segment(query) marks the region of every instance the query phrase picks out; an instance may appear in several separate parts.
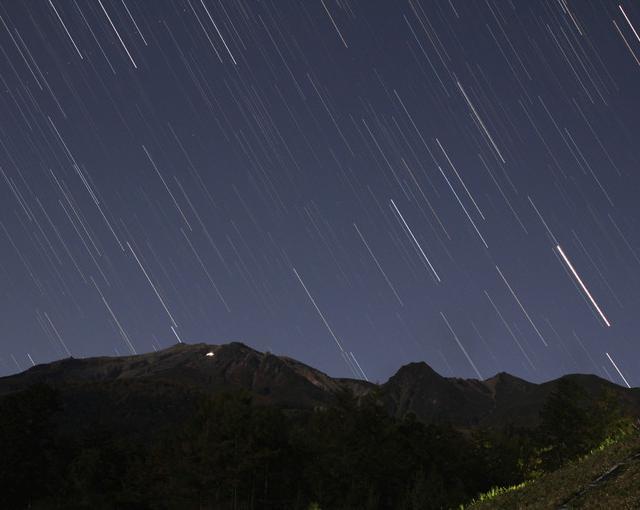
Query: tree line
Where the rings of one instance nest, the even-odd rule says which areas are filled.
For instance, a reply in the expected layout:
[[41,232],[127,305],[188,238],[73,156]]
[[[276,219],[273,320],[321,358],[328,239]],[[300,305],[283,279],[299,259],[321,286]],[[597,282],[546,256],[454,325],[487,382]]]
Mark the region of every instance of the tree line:
[[57,417],[65,410],[58,391],[42,384],[0,399],[0,507],[19,509],[197,509],[236,510],[272,509],[327,510],[422,510],[454,508],[493,487],[516,484],[556,468],[586,452],[628,427],[629,419],[623,416],[615,396],[605,392],[594,400],[572,381],[563,378],[542,408],[539,427],[459,430],[447,425],[423,424],[412,413],[400,419],[389,416],[375,393],[359,400],[347,392],[339,393],[333,406],[311,411],[296,411],[255,405],[247,392],[224,393],[203,399],[196,414],[160,434],[150,434],[147,441],[134,440],[97,428],[77,434],[60,434]]

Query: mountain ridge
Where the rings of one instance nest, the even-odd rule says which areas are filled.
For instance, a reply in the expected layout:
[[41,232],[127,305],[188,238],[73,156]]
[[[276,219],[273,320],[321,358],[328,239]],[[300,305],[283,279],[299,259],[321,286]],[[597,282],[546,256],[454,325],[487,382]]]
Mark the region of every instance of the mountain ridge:
[[125,356],[108,356],[88,358],[69,358],[35,366],[21,373],[0,378],[0,396],[15,392],[37,383],[45,383],[59,388],[69,402],[86,401],[92,396],[100,396],[105,408],[98,411],[99,416],[106,414],[110,399],[114,398],[134,415],[140,412],[132,406],[145,402],[167,408],[167,420],[178,419],[191,408],[186,401],[201,395],[238,390],[248,391],[257,403],[291,409],[308,409],[331,405],[339,392],[348,391],[358,398],[374,394],[393,416],[400,417],[412,412],[420,420],[427,423],[450,423],[457,427],[498,426],[508,423],[523,426],[533,426],[537,423],[539,410],[560,379],[569,378],[594,395],[607,390],[613,392],[627,411],[640,415],[640,388],[627,389],[593,375],[571,374],[539,384],[533,383],[504,372],[484,380],[445,377],[439,374],[424,361],[410,363],[401,367],[385,383],[377,384],[355,379],[331,377],[323,372],[293,358],[258,351],[240,342],[224,344],[177,344],[157,352]]

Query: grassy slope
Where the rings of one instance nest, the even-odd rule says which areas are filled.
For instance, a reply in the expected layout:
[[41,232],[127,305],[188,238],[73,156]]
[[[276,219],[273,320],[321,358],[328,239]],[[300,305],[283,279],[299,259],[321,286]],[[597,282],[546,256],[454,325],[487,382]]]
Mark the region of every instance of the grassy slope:
[[[522,487],[470,505],[466,510],[514,510],[518,509],[535,510],[586,509],[591,510],[600,509],[611,509],[622,510],[640,509],[640,452],[640,434],[635,433],[614,444],[593,453],[554,472],[527,483]],[[589,486],[593,482],[615,466],[622,463],[620,467],[600,481]],[[581,495],[576,494],[584,491]]]

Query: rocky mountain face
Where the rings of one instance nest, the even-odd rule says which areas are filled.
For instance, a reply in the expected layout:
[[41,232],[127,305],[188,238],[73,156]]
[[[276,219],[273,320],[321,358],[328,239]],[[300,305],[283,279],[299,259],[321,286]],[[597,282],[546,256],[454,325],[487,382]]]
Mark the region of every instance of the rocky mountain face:
[[[37,383],[45,383],[57,388],[61,395],[65,413],[60,413],[66,429],[97,426],[129,433],[159,430],[183,418],[193,411],[201,396],[228,390],[244,390],[251,393],[256,403],[294,410],[301,410],[331,405],[340,391],[347,390],[358,398],[371,393],[382,402],[391,414],[399,417],[413,412],[419,420],[429,423],[448,423],[464,428],[482,425],[502,425],[509,422],[529,427],[537,423],[539,411],[548,395],[557,384],[557,380],[541,384],[531,383],[502,372],[485,381],[442,377],[424,362],[405,365],[383,385],[377,385],[360,380],[334,378],[291,358],[259,352],[243,344],[235,342],[223,345],[179,344],[158,352],[133,356],[78,359],[71,358],[36,366],[22,373],[0,379],[0,396],[15,392]],[[625,389],[593,375],[566,375],[595,396],[606,390],[614,392],[627,410],[640,415],[640,389]]]
[[626,389],[594,375],[572,374],[540,384],[532,383],[503,372],[483,381],[473,379],[443,378],[424,363],[413,363],[403,367],[381,387],[384,400],[390,412],[399,417],[411,411],[424,422],[448,423],[465,428],[480,426],[500,426],[510,423],[518,426],[533,427],[539,423],[539,413],[548,397],[554,390],[561,379],[568,379],[584,389],[586,393],[596,399],[606,392],[611,392],[620,401],[623,411],[640,416],[640,388]]
[[363,381],[332,378],[323,373],[293,359],[256,351],[241,343],[235,342],[223,345],[190,344],[178,344],[161,351],[141,355],[79,359],[71,358],[36,366],[22,373],[0,379],[0,395],[16,391],[35,383],[45,383],[60,387],[117,383],[154,383],[159,386],[171,385],[192,391],[206,393],[240,389],[250,391],[260,403],[296,408],[306,408],[327,403],[340,388],[349,388],[357,394],[366,393],[375,386]]

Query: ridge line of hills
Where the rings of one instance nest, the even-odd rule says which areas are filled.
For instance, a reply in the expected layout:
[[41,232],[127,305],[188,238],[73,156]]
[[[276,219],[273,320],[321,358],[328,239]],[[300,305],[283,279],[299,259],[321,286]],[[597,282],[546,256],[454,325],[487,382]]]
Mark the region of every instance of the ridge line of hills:
[[[548,396],[562,379],[570,379],[594,396],[606,390],[614,391],[624,410],[636,414],[640,414],[640,388],[627,389],[593,375],[573,374],[538,384],[501,372],[486,380],[443,377],[424,362],[415,362],[402,366],[386,383],[378,384],[347,378],[334,378],[293,358],[260,352],[238,342],[218,345],[200,344],[178,344],[158,352],[118,357],[69,358],[35,366],[21,373],[0,378],[0,396],[19,391],[37,383],[45,383],[58,388],[73,405],[75,400],[87,402],[98,412],[113,398],[118,398],[119,406],[130,414],[136,414],[135,404],[143,400],[165,400],[157,411],[163,418],[172,421],[185,411],[185,395],[217,393],[223,391],[244,390],[251,393],[256,403],[294,409],[306,409],[330,405],[340,391],[346,390],[358,397],[375,392],[391,415],[399,417],[412,413],[420,420],[427,423],[450,423],[457,427],[499,426],[508,422],[520,426],[536,426],[539,412]],[[91,401],[92,396],[101,398]]]

